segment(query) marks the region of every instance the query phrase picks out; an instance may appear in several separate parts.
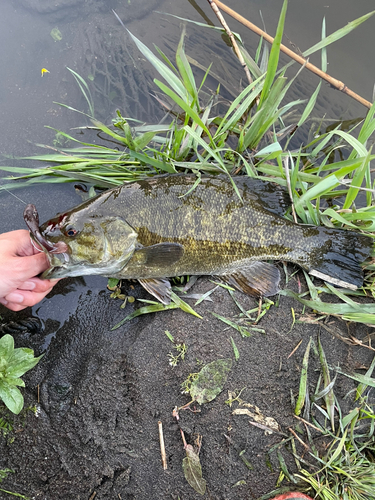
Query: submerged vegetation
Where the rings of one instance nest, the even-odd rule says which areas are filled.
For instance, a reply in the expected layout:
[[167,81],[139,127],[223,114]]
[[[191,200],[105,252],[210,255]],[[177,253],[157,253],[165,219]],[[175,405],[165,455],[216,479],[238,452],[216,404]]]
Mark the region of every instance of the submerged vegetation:
[[[89,86],[79,74],[70,70],[78,84],[87,102],[92,126],[88,127],[117,145],[113,148],[81,141],[66,132],[56,131],[60,142],[64,138],[78,145],[73,148],[53,148],[55,153],[24,158],[48,163],[47,168],[0,167],[12,174],[6,185],[8,189],[40,182],[51,183],[81,181],[104,189],[157,174],[193,171],[199,184],[202,174],[244,175],[272,180],[288,189],[291,202],[286,217],[297,222],[356,230],[375,237],[375,221],[374,186],[371,177],[371,162],[374,158],[370,139],[375,129],[375,104],[368,112],[366,118],[345,131],[339,124],[323,131],[323,120],[316,128],[311,128],[306,143],[296,146],[294,137],[296,130],[307,124],[320,90],[321,81],[309,100],[288,101],[288,91],[300,72],[289,81],[285,76],[288,65],[278,69],[279,56],[287,5],[285,0],[271,52],[261,39],[254,58],[249,55],[237,37],[244,60],[253,79],[234,100],[225,106],[222,101],[220,86],[208,97],[204,90],[209,67],[198,84],[184,49],[185,28],[177,49],[175,65],[159,48],[157,56],[131,33],[130,36],[144,57],[150,62],[166,83],[155,78],[155,83],[162,93],[156,98],[167,114],[162,124],[153,125],[141,123],[133,119],[123,117],[119,110],[110,127],[94,118],[94,107]],[[341,290],[315,280],[306,275],[308,291],[300,294],[285,289],[282,294],[291,295],[323,316],[336,315],[346,320],[375,325],[374,284],[375,266],[371,261],[365,263],[365,282],[362,289],[355,291]],[[369,17],[370,13],[327,37],[323,22],[322,41],[307,51],[306,55],[321,50],[323,72],[327,66],[326,46],[340,38]],[[297,120],[288,123],[290,112],[301,105],[305,107]]]

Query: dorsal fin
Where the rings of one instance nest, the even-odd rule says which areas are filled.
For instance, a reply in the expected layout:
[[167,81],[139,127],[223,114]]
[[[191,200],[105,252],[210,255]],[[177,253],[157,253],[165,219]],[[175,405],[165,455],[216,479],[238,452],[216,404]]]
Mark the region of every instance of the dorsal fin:
[[252,178],[244,175],[242,176],[234,176],[233,179],[237,186],[244,191],[245,197],[247,194],[250,198],[260,202],[265,209],[282,217],[291,204],[289,194],[285,188],[273,182],[267,181],[257,178]]

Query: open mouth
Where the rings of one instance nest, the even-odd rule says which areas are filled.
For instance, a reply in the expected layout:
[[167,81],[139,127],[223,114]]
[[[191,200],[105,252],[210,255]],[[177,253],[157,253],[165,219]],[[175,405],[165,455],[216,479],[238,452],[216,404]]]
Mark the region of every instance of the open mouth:
[[28,204],[24,211],[24,219],[29,230],[31,235],[32,241],[38,244],[41,248],[47,255],[51,254],[60,254],[64,255],[65,262],[69,260],[67,253],[68,251],[68,247],[63,241],[59,241],[55,243],[48,241],[41,233],[39,227],[39,216],[36,207],[32,204]]

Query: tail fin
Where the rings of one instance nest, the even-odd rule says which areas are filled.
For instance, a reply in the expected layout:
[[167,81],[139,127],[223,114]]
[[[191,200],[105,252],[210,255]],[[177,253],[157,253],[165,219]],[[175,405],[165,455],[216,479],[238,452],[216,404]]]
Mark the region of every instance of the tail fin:
[[319,230],[324,242],[319,249],[316,250],[310,266],[309,273],[333,284],[338,286],[355,290],[363,285],[363,271],[360,265],[363,262],[369,257],[373,248],[374,241],[371,237],[358,233],[337,229],[332,229],[321,227]]

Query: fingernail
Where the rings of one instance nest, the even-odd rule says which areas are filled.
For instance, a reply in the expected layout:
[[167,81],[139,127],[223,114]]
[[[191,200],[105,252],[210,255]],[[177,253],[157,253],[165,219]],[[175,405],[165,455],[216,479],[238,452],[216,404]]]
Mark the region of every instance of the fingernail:
[[0,298],[0,303],[4,305],[7,305],[8,303],[8,301],[4,298]]
[[25,283],[24,281],[23,287],[24,285],[25,289],[29,290],[33,290],[36,286],[35,282],[30,281],[26,281]]
[[8,302],[21,303],[24,301],[24,296],[18,293],[14,292],[7,294],[7,300]]

